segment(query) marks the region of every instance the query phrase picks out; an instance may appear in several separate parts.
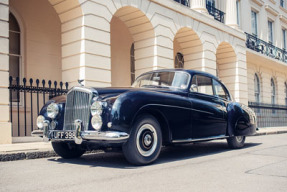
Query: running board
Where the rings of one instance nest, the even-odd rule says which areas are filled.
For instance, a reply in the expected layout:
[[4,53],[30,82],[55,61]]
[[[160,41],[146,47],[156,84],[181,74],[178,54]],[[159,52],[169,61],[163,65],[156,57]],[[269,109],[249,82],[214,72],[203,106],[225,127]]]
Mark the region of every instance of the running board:
[[184,143],[193,142],[202,141],[206,141],[220,139],[225,139],[229,137],[224,135],[223,135],[219,135],[221,136],[211,137],[196,139],[191,139],[193,138],[185,139],[177,140],[173,140],[172,143]]

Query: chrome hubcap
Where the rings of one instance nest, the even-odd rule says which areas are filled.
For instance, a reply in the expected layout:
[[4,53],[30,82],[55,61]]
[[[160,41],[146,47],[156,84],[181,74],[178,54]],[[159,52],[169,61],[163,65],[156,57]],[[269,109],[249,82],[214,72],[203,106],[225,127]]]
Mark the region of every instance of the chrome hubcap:
[[153,154],[156,149],[157,145],[158,137],[155,128],[150,124],[143,124],[139,129],[136,139],[136,145],[139,153],[143,156],[147,157]]
[[238,141],[236,142],[240,142],[239,143],[243,141],[243,136],[235,136],[235,139]]
[[144,143],[147,147],[148,146],[152,143],[152,136],[148,134],[144,137]]

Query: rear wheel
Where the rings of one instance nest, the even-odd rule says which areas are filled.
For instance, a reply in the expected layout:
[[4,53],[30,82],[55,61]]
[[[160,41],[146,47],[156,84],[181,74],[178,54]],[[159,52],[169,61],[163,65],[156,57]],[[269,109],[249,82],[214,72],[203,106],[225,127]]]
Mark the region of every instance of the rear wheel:
[[227,137],[228,146],[233,149],[238,149],[243,147],[245,142],[245,138],[247,137],[244,136],[236,136],[228,138]]
[[81,156],[85,153],[85,150],[82,149],[78,146],[77,145],[71,146],[67,143],[61,142],[52,142],[52,146],[55,152],[60,156],[65,159],[77,158]]
[[141,117],[137,120],[132,128],[131,134],[129,139],[123,146],[123,151],[126,158],[130,163],[137,165],[143,165],[148,164],[154,162],[157,158],[159,156],[162,144],[162,136],[160,126],[158,122],[154,117],[149,115],[146,115]]

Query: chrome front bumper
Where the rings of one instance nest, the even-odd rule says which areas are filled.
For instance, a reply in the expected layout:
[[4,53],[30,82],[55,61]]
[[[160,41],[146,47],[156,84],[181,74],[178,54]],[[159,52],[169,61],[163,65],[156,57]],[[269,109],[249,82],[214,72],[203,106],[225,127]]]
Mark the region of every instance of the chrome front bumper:
[[[76,127],[74,140],[76,144],[80,144],[84,141],[108,141],[120,143],[123,143],[127,141],[130,135],[124,132],[114,131],[108,131],[104,132],[98,131],[82,131],[82,125],[81,121],[75,121]],[[49,121],[45,121],[44,124],[43,130],[39,129],[32,132],[31,134],[32,136],[43,137],[43,140],[47,142],[51,140],[62,141],[60,140],[66,141],[69,139],[57,139],[51,138],[52,132],[56,131],[58,130],[49,130],[50,125]],[[72,141],[72,140],[73,139],[69,140]]]

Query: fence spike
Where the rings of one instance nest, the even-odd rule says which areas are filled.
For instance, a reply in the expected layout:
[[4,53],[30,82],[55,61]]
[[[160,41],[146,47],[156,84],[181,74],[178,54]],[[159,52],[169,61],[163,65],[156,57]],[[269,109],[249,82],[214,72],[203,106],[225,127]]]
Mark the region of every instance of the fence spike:
[[23,78],[23,83],[25,88],[26,86],[26,82],[27,82],[26,78]]
[[11,75],[9,78],[9,84],[12,85],[13,77]]
[[67,90],[69,85],[68,82],[65,83],[66,88]]
[[51,88],[51,84],[52,84],[51,80],[48,81],[49,88]]
[[39,86],[39,81],[40,83],[39,79],[36,79],[36,84],[38,88]]
[[30,86],[32,86],[33,82],[33,79],[31,77],[29,81],[30,82]]
[[42,83],[44,89],[45,87],[45,80],[43,78]]

